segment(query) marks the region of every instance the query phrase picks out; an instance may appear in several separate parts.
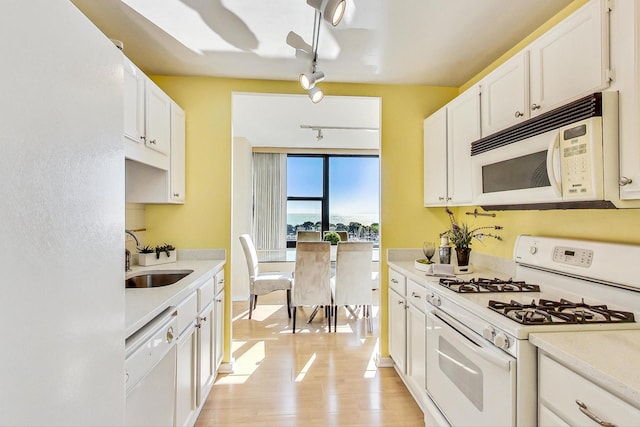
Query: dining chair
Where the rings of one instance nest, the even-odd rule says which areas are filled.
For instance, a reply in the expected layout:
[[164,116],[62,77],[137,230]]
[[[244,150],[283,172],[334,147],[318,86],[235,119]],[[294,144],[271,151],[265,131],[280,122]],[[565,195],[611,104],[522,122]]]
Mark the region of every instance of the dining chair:
[[296,249],[296,257],[292,289],[293,325],[293,334],[296,330],[296,319],[297,307],[302,306],[323,306],[325,309],[325,315],[327,319],[327,324],[329,332],[331,332],[331,313],[332,305],[330,281],[330,242],[298,242]]
[[297,231],[296,240],[298,242],[321,241],[321,232],[319,231]]
[[260,268],[256,250],[250,235],[246,234],[242,234],[239,238],[242,245],[246,260],[250,279],[249,286],[250,290],[249,303],[249,319],[252,319],[252,312],[256,305],[258,296],[267,294],[277,290],[285,290],[287,299],[287,312],[290,319],[291,317],[291,286],[292,280],[291,273],[285,272],[260,272]]
[[375,285],[374,276],[372,272],[372,260],[373,242],[339,242],[337,246],[335,275],[331,280],[331,285],[334,303],[334,331],[336,331],[338,310],[339,306],[363,306],[363,315],[368,321],[368,331],[372,332],[372,325],[371,310],[373,297],[372,290]]

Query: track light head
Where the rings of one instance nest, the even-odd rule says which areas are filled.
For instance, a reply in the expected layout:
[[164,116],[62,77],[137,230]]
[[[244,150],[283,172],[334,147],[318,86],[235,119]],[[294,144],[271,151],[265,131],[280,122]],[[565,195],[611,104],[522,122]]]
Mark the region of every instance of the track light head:
[[324,78],[324,74],[322,71],[304,73],[300,74],[299,79],[300,84],[303,89],[308,90],[315,86],[315,84],[321,82]]
[[307,4],[313,7],[320,12],[326,21],[330,23],[334,27],[338,25],[342,19],[346,8],[346,0],[307,0]]
[[321,101],[323,99],[324,95],[323,91],[319,87],[315,86],[308,90],[308,95],[310,99],[311,99],[313,103],[317,103]]
[[316,137],[316,141],[318,141],[318,142],[322,140],[323,139],[323,135],[322,130],[320,127],[317,132],[318,132]]

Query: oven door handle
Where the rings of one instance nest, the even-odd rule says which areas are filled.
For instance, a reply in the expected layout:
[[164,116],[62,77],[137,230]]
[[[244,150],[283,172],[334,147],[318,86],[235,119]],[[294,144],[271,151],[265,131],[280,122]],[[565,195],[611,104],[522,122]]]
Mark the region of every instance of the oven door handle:
[[[494,349],[479,341],[468,333],[464,331],[465,327],[452,317],[443,312],[437,312],[432,309],[429,313],[432,317],[442,322],[447,326],[448,326],[463,337],[465,339],[458,339],[458,342],[471,352],[486,361],[489,362],[503,370],[510,371],[512,366],[513,358],[505,354],[498,355]],[[468,340],[475,344],[475,346],[466,341]]]
[[552,189],[556,195],[556,196],[561,197],[562,193],[561,183],[557,179],[555,174],[554,163],[556,149],[559,148],[560,142],[560,134],[556,133],[554,138],[549,144],[547,151],[546,162],[548,179],[549,179]]

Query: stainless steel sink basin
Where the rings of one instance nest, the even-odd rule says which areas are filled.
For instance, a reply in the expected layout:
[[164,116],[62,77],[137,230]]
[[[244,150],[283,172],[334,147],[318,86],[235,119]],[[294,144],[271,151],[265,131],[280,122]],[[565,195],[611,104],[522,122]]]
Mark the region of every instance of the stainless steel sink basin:
[[193,270],[165,270],[167,271],[155,272],[143,272],[125,279],[125,288],[149,288],[160,287],[170,285],[175,283],[189,274],[193,272]]

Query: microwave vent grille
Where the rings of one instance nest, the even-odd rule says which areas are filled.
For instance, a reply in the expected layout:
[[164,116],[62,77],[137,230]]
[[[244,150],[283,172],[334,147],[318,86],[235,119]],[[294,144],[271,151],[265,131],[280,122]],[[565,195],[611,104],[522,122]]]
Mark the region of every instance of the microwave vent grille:
[[485,137],[471,143],[471,156],[475,155],[517,142],[561,127],[582,120],[602,115],[602,93],[595,93],[531,119]]

